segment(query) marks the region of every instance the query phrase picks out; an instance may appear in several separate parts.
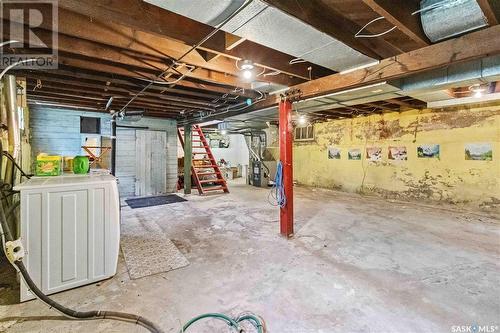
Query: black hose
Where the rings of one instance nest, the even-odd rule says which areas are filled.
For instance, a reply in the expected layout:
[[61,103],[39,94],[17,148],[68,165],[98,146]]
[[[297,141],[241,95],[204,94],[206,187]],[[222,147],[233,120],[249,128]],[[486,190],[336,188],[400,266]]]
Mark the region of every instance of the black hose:
[[[53,308],[68,317],[75,320],[90,319],[94,320],[111,319],[131,322],[144,327],[153,333],[162,333],[162,330],[146,318],[136,315],[126,313],[110,311],[78,311],[70,309],[58,303],[47,296],[41,291],[31,278],[22,260],[18,260],[13,263],[18,269],[32,293],[34,293],[37,298],[51,308]],[[10,228],[9,228],[2,203],[0,203],[0,230],[7,241],[14,241]],[[4,244],[1,244],[2,249],[5,251]]]
[[65,315],[73,319],[114,319],[132,322],[144,327],[151,332],[160,333],[161,331],[154,323],[143,317],[136,315],[126,313],[111,311],[78,311],[70,309],[60,304],[46,296],[36,285],[28,273],[22,261],[16,261],[15,264],[19,270],[30,290],[30,291],[34,293],[38,299],[45,303],[51,308],[53,308]]

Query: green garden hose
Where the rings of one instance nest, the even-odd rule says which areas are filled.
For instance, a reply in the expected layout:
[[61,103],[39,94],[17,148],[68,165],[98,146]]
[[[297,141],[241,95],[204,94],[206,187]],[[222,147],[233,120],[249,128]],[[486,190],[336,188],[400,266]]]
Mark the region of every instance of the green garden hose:
[[243,333],[245,332],[243,328],[241,328],[240,323],[244,321],[249,321],[255,328],[258,333],[266,333],[266,329],[264,321],[259,317],[253,314],[248,313],[240,316],[234,319],[224,314],[218,313],[206,313],[193,318],[186,323],[181,329],[180,333],[185,333],[188,328],[193,324],[203,319],[209,318],[216,319],[223,321],[238,333]]

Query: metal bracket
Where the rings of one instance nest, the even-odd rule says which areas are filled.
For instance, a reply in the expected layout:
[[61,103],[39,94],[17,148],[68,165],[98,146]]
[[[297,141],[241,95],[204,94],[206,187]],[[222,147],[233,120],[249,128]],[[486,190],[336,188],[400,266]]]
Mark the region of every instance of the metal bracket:
[[280,97],[282,101],[287,100],[291,102],[295,102],[301,100],[302,98],[302,91],[299,89],[290,89],[292,90],[288,90],[280,94]]
[[16,240],[12,241],[8,241],[5,243],[6,253],[7,259],[13,264],[17,261],[18,261],[22,260],[25,255],[25,251],[20,238]]

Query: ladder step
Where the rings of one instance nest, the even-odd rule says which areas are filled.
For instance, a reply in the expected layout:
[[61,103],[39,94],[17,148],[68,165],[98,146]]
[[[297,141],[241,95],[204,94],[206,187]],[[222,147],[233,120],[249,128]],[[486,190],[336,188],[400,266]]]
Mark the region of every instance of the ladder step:
[[218,166],[216,165],[205,165],[201,166],[195,166],[193,167],[199,169],[204,168],[213,168]]
[[220,190],[224,191],[225,189],[224,187],[220,186],[217,186],[213,187],[209,187],[203,188],[203,190],[204,192],[209,191],[215,191]]
[[203,176],[212,175],[216,175],[219,173],[215,172],[206,172],[202,173],[198,173],[198,176]]
[[202,180],[198,181],[202,184],[211,183],[218,183],[225,182],[224,179],[210,179],[206,180]]
[[192,159],[192,161],[204,161],[211,162],[211,160],[209,159]]

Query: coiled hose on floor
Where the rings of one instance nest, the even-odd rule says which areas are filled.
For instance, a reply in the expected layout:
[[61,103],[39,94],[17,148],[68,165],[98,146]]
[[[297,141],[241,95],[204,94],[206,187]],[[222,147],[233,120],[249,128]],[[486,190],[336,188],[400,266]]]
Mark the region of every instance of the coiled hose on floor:
[[200,315],[192,319],[185,324],[179,333],[184,333],[191,325],[203,319],[210,318],[220,320],[224,322],[238,333],[244,332],[244,331],[239,324],[245,321],[249,321],[254,327],[258,333],[266,333],[266,328],[264,320],[258,316],[250,313],[243,314],[234,319],[226,315],[218,313],[209,313]]
[[[92,311],[78,311],[70,309],[58,303],[47,296],[40,290],[31,278],[22,260],[13,261],[9,260],[19,271],[30,290],[40,301],[44,303],[52,309],[53,308],[65,316],[70,318],[79,320],[88,319],[102,320],[103,319],[110,319],[131,322],[144,327],[153,333],[162,333],[162,330],[153,323],[147,319],[137,315],[112,311],[102,311],[98,310]],[[9,257],[5,244],[5,241],[14,241],[13,237],[7,222],[2,203],[0,203],[0,237],[2,241],[2,247],[8,259]]]
[[[90,320],[102,320],[107,319],[130,322],[141,326],[153,333],[162,333],[161,329],[157,327],[154,323],[143,317],[137,315],[121,312],[93,310],[95,311],[77,311],[66,307],[58,303],[50,298],[41,291],[31,278],[22,260],[11,261],[7,253],[6,242],[10,242],[15,241],[8,225],[2,203],[0,201],[0,245],[11,263],[19,271],[30,290],[38,299],[52,309],[54,309],[70,319],[81,320],[89,319]],[[259,317],[250,313],[244,314],[234,319],[223,314],[213,313],[208,313],[196,317],[187,322],[181,329],[181,333],[184,333],[190,326],[196,322],[206,318],[212,318],[221,320],[240,333],[245,331],[239,326],[242,321],[248,321],[253,325],[258,333],[265,333],[266,329],[264,321]]]

